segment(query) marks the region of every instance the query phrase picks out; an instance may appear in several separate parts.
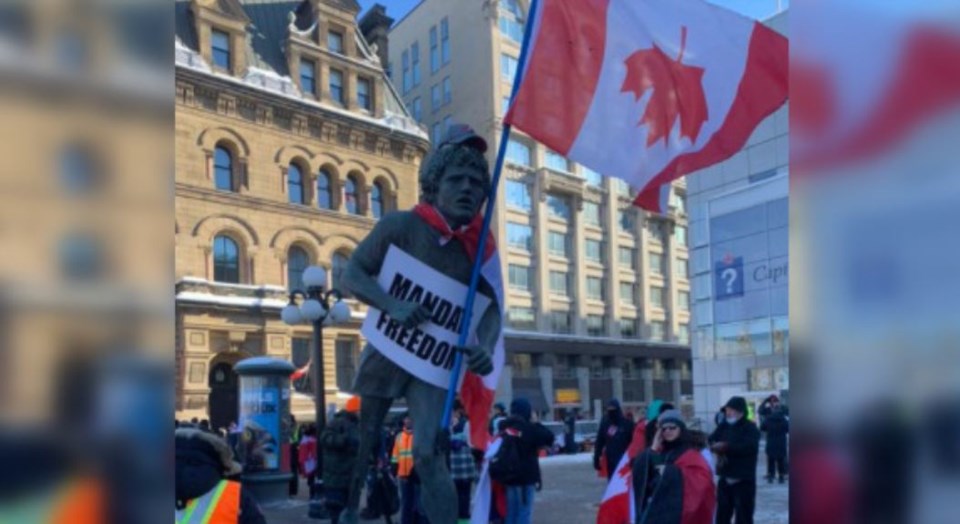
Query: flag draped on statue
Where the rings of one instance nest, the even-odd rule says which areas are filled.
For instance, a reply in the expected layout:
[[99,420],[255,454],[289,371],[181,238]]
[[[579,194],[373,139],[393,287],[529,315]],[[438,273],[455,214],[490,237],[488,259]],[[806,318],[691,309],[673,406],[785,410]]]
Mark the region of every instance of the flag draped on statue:
[[[505,353],[502,329],[498,336],[491,358],[494,370],[483,377],[466,370],[460,391],[461,399],[470,421],[471,442],[477,449],[486,449],[490,437],[487,431],[489,416],[492,406],[499,377],[505,362]],[[453,231],[436,208],[427,204],[418,204],[414,209],[415,213],[431,226],[441,232],[441,242],[448,242],[453,239],[459,240],[471,258],[476,258],[483,218],[479,215],[469,224]],[[493,236],[488,230],[484,250],[481,277],[494,289],[496,305],[502,313],[504,309],[503,283],[499,256]],[[477,344],[476,333],[472,333],[466,344]]]
[[786,101],[788,84],[788,47],[786,38],[767,27],[725,9],[697,0],[541,0],[533,22],[528,61],[522,73],[522,82],[504,121],[554,150],[602,174],[623,179],[639,191],[634,204],[652,211],[664,212],[671,180],[724,160],[741,149],[756,126]]

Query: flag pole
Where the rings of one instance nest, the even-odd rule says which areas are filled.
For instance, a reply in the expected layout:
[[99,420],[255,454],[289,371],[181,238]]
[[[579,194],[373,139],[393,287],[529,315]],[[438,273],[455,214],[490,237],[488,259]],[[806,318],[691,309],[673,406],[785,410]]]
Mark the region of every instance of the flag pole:
[[[464,308],[464,316],[458,339],[458,347],[466,346],[472,321],[473,308],[483,262],[489,228],[494,213],[496,196],[511,129],[511,125],[503,124],[496,160],[484,214],[479,241]],[[511,90],[510,105],[512,106],[520,85],[527,58],[529,43],[539,0],[531,0],[517,68]],[[456,352],[448,390],[446,395],[441,425],[442,431],[449,428],[453,403],[459,387],[459,379],[462,367],[462,353]]]

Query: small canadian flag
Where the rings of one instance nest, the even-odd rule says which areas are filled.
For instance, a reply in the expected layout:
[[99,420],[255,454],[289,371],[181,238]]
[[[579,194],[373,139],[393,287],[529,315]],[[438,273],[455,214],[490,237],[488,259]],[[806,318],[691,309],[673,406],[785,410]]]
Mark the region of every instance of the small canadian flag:
[[622,179],[640,191],[634,203],[647,210],[664,212],[671,180],[729,158],[743,146],[756,126],[786,101],[788,85],[788,46],[786,38],[767,27],[730,11],[699,0],[540,0],[534,19],[520,87],[504,121],[525,132],[552,149],[604,175]]

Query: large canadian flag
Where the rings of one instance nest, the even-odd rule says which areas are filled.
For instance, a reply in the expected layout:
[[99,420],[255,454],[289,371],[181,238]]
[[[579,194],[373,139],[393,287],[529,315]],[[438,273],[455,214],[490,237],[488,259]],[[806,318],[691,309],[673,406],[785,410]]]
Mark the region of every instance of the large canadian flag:
[[604,175],[621,178],[640,191],[634,203],[643,208],[661,212],[665,210],[670,181],[728,158],[743,146],[756,126],[786,101],[788,85],[788,46],[786,38],[769,28],[733,12],[698,0],[540,0],[533,24],[521,85],[504,120],[556,151]]

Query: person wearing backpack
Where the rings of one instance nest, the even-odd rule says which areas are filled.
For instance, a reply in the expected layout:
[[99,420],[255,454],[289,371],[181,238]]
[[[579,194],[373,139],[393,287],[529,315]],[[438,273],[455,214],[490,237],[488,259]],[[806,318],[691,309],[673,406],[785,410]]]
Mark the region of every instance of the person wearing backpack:
[[553,444],[554,436],[552,432],[540,423],[531,422],[532,410],[530,402],[525,397],[512,400],[510,407],[510,415],[505,421],[499,448],[489,464],[489,473],[492,480],[505,486],[506,496],[506,517],[503,524],[531,524],[534,494],[541,484],[541,478],[538,457],[539,450]]

